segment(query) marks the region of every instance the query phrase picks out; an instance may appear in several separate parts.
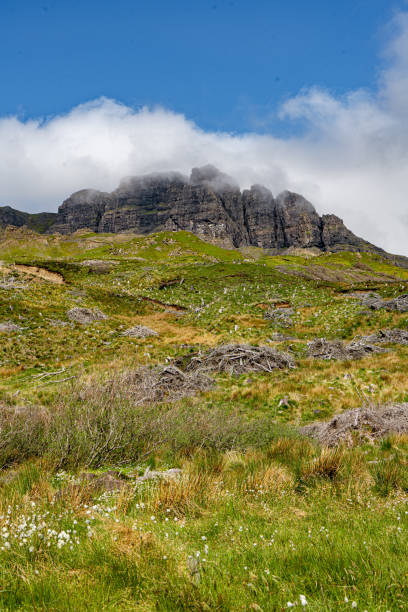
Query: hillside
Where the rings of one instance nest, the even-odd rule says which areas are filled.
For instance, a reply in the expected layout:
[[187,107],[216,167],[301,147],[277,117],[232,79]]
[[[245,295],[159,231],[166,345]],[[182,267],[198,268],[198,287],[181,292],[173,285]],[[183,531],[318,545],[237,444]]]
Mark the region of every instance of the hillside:
[[224,248],[186,231],[164,231],[143,235],[81,231],[66,235],[39,234],[22,227],[3,229],[0,234],[0,554],[3,609],[236,610],[282,610],[291,602],[315,611],[351,609],[353,601],[362,610],[405,610],[408,532],[407,477],[408,446],[406,361],[408,354],[408,270],[395,264],[382,252],[326,251],[299,248],[279,254],[244,243],[240,249]]
[[4,228],[10,226],[20,227],[25,226],[37,232],[46,232],[56,220],[58,214],[54,213],[35,213],[33,214],[19,211],[8,206],[0,206],[0,228]]

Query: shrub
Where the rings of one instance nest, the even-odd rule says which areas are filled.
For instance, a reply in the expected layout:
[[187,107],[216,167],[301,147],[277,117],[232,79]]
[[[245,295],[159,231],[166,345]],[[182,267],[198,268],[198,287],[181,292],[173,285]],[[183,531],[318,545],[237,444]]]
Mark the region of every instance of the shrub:
[[158,403],[154,401],[142,402],[145,386],[141,392],[137,384],[129,384],[129,379],[119,374],[108,381],[92,381],[60,397],[54,407],[28,406],[21,407],[3,406],[0,410],[0,426],[2,434],[0,441],[0,466],[6,466],[31,457],[46,456],[60,468],[73,468],[80,465],[98,467],[104,464],[128,464],[147,459],[158,448],[167,448],[169,456],[173,458],[180,452],[187,456],[198,448],[218,450],[243,449],[253,446],[262,447],[284,435],[294,437],[293,429],[275,424],[265,417],[248,421],[247,417],[237,414],[226,415],[223,409],[198,406],[194,403]]

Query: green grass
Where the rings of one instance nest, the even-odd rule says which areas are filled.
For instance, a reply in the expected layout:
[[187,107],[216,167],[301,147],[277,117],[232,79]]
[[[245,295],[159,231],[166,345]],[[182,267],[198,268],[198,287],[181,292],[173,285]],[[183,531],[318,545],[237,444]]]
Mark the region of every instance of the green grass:
[[[382,311],[368,312],[348,293],[372,288],[386,298],[407,292],[408,272],[377,255],[349,253],[271,256],[259,250],[235,251],[208,244],[187,232],[165,232],[148,236],[78,233],[71,236],[44,236],[20,230],[4,232],[0,241],[0,285],[14,277],[16,286],[0,288],[0,322],[11,321],[22,330],[0,334],[0,466],[0,610],[281,610],[304,594],[309,610],[349,610],[354,600],[358,610],[406,610],[408,522],[407,438],[400,436],[360,448],[336,450],[321,449],[297,435],[298,426],[360,405],[362,393],[372,402],[408,401],[406,370],[408,347],[392,346],[388,352],[353,362],[322,362],[306,358],[307,341],[319,337],[350,339],[385,327],[408,327],[408,315]],[[297,367],[291,371],[259,372],[240,376],[216,375],[213,389],[173,402],[139,406],[124,373],[146,365],[150,367],[222,342],[264,344],[293,353]],[[129,478],[124,491],[106,497],[75,481],[82,469],[103,473],[114,467]],[[134,486],[134,476],[142,474],[147,465],[155,469],[182,468],[182,481]],[[101,309],[109,318],[86,326],[69,321],[67,311],[76,306]],[[294,308],[293,324],[285,329],[264,318],[265,310],[281,304]],[[64,283],[57,284],[15,269],[14,264],[32,265],[62,275]],[[121,334],[138,323],[159,331],[158,336],[135,340]],[[94,259],[116,261],[107,273],[96,273],[79,263]],[[272,341],[273,332],[287,333],[293,338],[281,343]],[[326,278],[322,270],[339,275]]]
[[[322,474],[300,488],[298,484],[296,462],[307,463],[318,451],[308,448],[299,449],[280,466],[273,446],[262,452],[211,454],[195,453],[188,459],[178,458],[184,474],[182,481],[167,485],[147,484],[133,490],[130,480],[128,492],[99,499],[83,486],[73,499],[69,493],[69,475],[61,472],[52,481],[48,469],[26,464],[3,489],[12,504],[1,520],[9,536],[0,535],[1,583],[2,589],[0,599],[3,609],[67,609],[176,610],[280,610],[305,595],[310,610],[350,609],[354,600],[362,610],[405,609],[406,596],[407,496],[398,492],[398,481],[386,496],[376,494],[373,476],[361,455],[346,452],[340,471],[333,482]],[[64,493],[58,502],[47,501],[58,489]],[[10,542],[10,548],[4,549],[4,542]]]

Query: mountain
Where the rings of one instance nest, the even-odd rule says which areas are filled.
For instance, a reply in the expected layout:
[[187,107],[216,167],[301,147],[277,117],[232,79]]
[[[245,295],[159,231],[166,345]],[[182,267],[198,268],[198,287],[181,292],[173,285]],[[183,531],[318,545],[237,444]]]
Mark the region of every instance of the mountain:
[[0,207],[0,227],[13,226],[19,227],[26,226],[31,229],[40,233],[46,232],[56,220],[58,216],[57,213],[47,213],[49,212],[33,214],[19,211],[8,206]]
[[193,169],[189,178],[177,172],[161,173],[128,177],[122,180],[118,188],[110,193],[87,189],[76,192],[64,201],[56,213],[31,214],[15,210],[9,207],[0,207],[0,227],[8,225],[21,226],[25,225],[39,232],[69,234],[81,229],[107,233],[130,232],[145,234],[166,230],[187,230],[201,238],[227,248],[253,246],[276,252],[291,248],[317,248],[321,250],[334,252],[343,250],[369,252],[385,254],[383,250],[358,237],[348,230],[341,219],[334,215],[319,216],[313,205],[301,195],[286,190],[275,198],[269,189],[260,185],[241,191],[235,180],[210,165]]
[[46,231],[67,234],[85,227],[95,232],[122,232],[129,231],[144,234],[165,230],[187,230],[206,240],[210,240],[224,247],[256,246],[275,251],[293,247],[308,248],[312,247],[333,251],[343,250],[366,251],[382,253],[380,249],[358,237],[345,227],[342,220],[334,215],[319,216],[313,205],[299,194],[285,191],[275,198],[268,189],[260,185],[254,185],[250,189],[241,191],[235,181],[212,166],[208,165],[201,168],[194,168],[189,178],[175,172],[165,174],[160,173],[124,178],[116,190],[110,193],[87,189],[72,194],[59,208],[55,221]]

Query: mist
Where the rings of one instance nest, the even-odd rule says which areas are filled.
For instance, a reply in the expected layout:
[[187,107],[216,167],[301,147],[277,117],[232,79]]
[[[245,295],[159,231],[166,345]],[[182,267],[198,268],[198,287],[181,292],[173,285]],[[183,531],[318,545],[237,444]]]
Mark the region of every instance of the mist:
[[255,183],[265,185],[276,195],[284,189],[297,191],[313,202],[320,213],[334,213],[340,216],[352,231],[389,251],[408,255],[408,203],[407,194],[408,172],[408,12],[396,15],[391,26],[392,35],[382,57],[377,88],[372,91],[351,91],[339,98],[315,86],[304,90],[275,111],[283,122],[300,124],[299,136],[285,138],[267,134],[248,133],[240,135],[205,131],[181,114],[160,107],[133,109],[111,99],[102,98],[79,105],[64,115],[26,121],[16,117],[0,117],[0,205],[9,205],[28,212],[56,211],[59,204],[73,192],[83,188],[93,188],[106,191],[114,190],[124,176],[157,172],[177,171],[188,175],[192,167],[210,163],[233,177],[243,189]]

